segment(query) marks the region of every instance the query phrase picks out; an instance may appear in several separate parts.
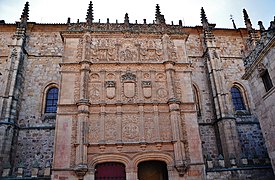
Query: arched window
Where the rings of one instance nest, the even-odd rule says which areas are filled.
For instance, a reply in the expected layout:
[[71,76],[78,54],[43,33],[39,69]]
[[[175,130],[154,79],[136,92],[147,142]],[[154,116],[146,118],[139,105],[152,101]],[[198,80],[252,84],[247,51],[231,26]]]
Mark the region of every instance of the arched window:
[[46,94],[45,110],[45,113],[56,113],[57,109],[58,93],[58,88],[56,87],[52,87],[49,89],[48,90]]
[[231,89],[232,102],[233,102],[235,112],[237,110],[246,110],[244,102],[241,91],[240,91],[238,87],[234,86]]

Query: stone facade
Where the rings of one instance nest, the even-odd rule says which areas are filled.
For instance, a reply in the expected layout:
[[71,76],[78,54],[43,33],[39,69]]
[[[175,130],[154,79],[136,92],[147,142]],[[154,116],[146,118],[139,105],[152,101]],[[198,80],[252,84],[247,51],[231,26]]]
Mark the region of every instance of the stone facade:
[[[270,26],[266,31],[260,21],[259,23],[261,26],[261,37],[254,46],[254,50],[249,53],[244,59],[246,70],[243,78],[249,81],[252,90],[252,94],[256,107],[257,105],[256,111],[259,118],[268,151],[269,156],[272,162],[273,170],[275,169],[275,158],[274,139],[275,135],[274,128],[275,122],[274,115],[275,109],[274,105],[275,95],[274,81],[275,77],[275,64],[274,60],[275,56],[275,20],[270,22]],[[270,81],[269,87],[264,84],[264,73],[268,73],[271,83]]]
[[[169,179],[195,179],[216,178],[218,173],[228,179],[233,175],[243,177],[256,177],[265,173],[267,178],[273,176],[268,157],[265,143],[256,113],[257,101],[253,101],[253,93],[247,80],[241,79],[245,72],[242,50],[247,53],[246,44],[250,37],[248,29],[217,29],[209,23],[202,8],[202,26],[186,27],[179,25],[168,25],[157,7],[155,24],[131,24],[126,13],[124,23],[101,23],[93,22],[91,3],[88,10],[87,22],[60,24],[39,24],[28,22],[28,4],[26,4],[20,21],[16,24],[0,24],[0,80],[1,84],[0,91],[1,126],[0,133],[0,171],[3,176],[49,176],[49,168],[51,168],[51,179],[94,179],[97,175],[97,165],[108,162],[123,163],[127,179],[137,179],[140,173],[139,165],[143,162],[157,161],[165,162]],[[59,88],[57,113],[49,113],[45,112],[47,92],[52,87]],[[246,109],[239,111],[234,109],[230,89],[235,86],[240,88]],[[266,117],[258,116],[260,120]]]

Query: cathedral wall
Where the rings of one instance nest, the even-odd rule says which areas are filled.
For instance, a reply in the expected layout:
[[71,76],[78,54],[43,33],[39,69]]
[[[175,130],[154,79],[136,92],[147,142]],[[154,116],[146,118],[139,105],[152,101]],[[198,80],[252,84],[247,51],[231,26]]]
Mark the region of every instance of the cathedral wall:
[[[219,47],[218,52],[220,56],[221,68],[223,70],[225,82],[224,92],[229,94],[228,99],[229,104],[227,104],[228,112],[234,114],[237,118],[237,128],[243,155],[247,157],[251,157],[255,156],[259,158],[264,158],[266,155],[266,149],[258,120],[255,116],[255,106],[253,100],[252,102],[251,90],[247,81],[242,79],[242,75],[245,73],[244,69],[241,51],[244,46],[244,41],[239,32],[226,32],[221,30],[214,31],[217,47]],[[191,63],[192,61],[192,80],[198,89],[199,93],[201,111],[198,120],[200,127],[200,133],[202,141],[202,145],[204,158],[208,157],[215,158],[219,155],[218,146],[220,146],[218,140],[218,133],[215,129],[212,123],[216,121],[213,109],[214,108],[211,94],[212,94],[206,69],[205,60],[201,58],[203,50],[200,44],[200,36],[193,33],[188,36],[187,46],[188,58]],[[234,84],[238,84],[242,88],[242,92],[247,111],[243,112],[243,115],[235,114],[232,103],[230,89]]]
[[10,49],[9,49],[8,45],[10,45],[12,41],[13,32],[9,32],[8,29],[3,28],[3,30],[8,30],[5,32],[1,32],[2,28],[0,31],[0,85],[1,83],[0,90],[0,109],[2,109],[2,100],[1,96],[3,96],[6,87],[5,87],[7,76],[7,71],[8,57],[10,53]]
[[[271,160],[273,168],[274,170],[275,164],[275,155],[274,140],[275,132],[273,127],[275,126],[274,119],[275,115],[274,111],[275,87],[274,89],[275,83],[275,64],[274,60],[275,56],[275,50],[274,46],[270,50],[270,51],[266,53],[260,61],[257,59],[255,60],[259,61],[259,62],[256,67],[252,67],[250,68],[254,68],[251,73],[248,80],[250,81],[250,83],[252,91],[255,104],[257,108],[257,114],[261,122],[261,127],[263,130],[266,146],[269,152],[269,156]],[[265,68],[267,69],[271,80],[273,84],[273,87],[267,92],[264,86],[259,70],[260,63],[262,63]]]
[[26,175],[30,175],[31,168],[38,165],[40,169],[45,167],[51,165],[53,156],[53,148],[55,125],[55,114],[50,114],[44,113],[45,103],[45,97],[47,88],[53,84],[60,85],[60,76],[59,72],[60,68],[59,63],[61,63],[63,51],[63,44],[59,32],[29,32],[27,35],[27,40],[26,49],[28,56],[24,63],[25,69],[25,80],[22,105],[19,114],[19,122],[18,120],[19,130],[17,146],[16,165],[22,165],[26,170]]

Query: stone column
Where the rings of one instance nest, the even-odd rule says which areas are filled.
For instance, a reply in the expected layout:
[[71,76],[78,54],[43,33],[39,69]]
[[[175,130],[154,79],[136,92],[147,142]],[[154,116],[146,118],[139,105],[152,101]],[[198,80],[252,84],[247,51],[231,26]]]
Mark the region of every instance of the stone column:
[[181,176],[183,176],[183,174],[186,169],[186,163],[183,161],[187,158],[185,156],[184,145],[181,138],[181,134],[182,130],[180,122],[180,105],[179,107],[180,102],[175,96],[175,89],[173,80],[174,78],[174,74],[175,70],[174,69],[174,65],[175,63],[171,61],[167,61],[163,64],[165,64],[165,68],[167,81],[168,94],[169,98],[168,101],[170,112],[170,117],[172,132],[173,143],[174,149],[175,162],[175,166]]
[[83,177],[88,170],[87,163],[87,148],[88,144],[87,139],[87,122],[89,118],[89,109],[90,105],[88,97],[88,86],[89,80],[90,64],[92,64],[88,61],[84,61],[80,62],[81,67],[80,72],[80,98],[77,104],[78,109],[77,122],[77,127],[76,148],[76,162],[75,160],[76,167],[74,168],[75,172],[78,176]]

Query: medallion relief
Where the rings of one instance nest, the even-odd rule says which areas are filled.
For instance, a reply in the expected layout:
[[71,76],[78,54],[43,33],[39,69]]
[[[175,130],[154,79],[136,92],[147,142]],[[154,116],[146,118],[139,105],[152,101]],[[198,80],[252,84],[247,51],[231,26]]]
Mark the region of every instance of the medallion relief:
[[136,142],[139,138],[139,129],[138,118],[136,114],[127,114],[129,115],[124,115],[122,121],[122,131],[123,139],[125,139],[127,141],[132,140],[136,140]]

